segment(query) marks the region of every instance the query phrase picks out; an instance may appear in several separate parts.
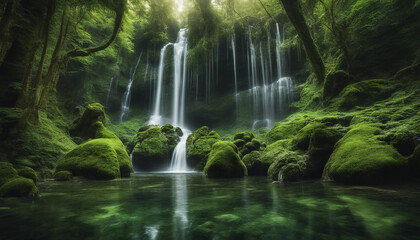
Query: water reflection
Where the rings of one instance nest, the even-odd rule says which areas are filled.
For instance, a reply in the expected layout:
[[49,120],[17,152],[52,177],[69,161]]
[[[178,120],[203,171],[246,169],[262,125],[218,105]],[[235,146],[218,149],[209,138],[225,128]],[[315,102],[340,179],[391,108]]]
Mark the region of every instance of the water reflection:
[[185,174],[175,174],[173,178],[172,185],[172,194],[174,214],[173,217],[173,239],[185,239],[185,235],[188,224],[187,205],[188,201],[187,190],[187,180]]

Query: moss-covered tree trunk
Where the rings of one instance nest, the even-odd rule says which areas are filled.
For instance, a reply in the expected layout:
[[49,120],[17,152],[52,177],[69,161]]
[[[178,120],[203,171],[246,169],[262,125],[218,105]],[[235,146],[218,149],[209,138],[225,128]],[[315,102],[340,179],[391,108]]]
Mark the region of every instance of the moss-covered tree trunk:
[[325,66],[323,60],[317,47],[311,35],[302,12],[302,9],[299,0],[279,0],[283,5],[286,12],[291,22],[295,28],[303,44],[307,55],[311,65],[312,69],[318,79],[318,83],[320,86],[323,82],[325,77]]

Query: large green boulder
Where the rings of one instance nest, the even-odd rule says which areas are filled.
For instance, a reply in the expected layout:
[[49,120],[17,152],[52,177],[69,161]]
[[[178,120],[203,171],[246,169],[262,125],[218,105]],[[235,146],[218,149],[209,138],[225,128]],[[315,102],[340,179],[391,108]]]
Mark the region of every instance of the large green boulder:
[[265,150],[262,153],[260,157],[260,161],[269,163],[270,165],[281,157],[283,153],[288,152],[290,147],[290,140],[280,140],[267,146]]
[[130,159],[125,149],[125,147],[118,138],[98,138],[87,142],[78,146],[68,153],[62,158],[59,161],[56,168],[56,172],[64,171],[65,170],[70,172],[75,176],[83,176],[87,178],[107,180],[122,177],[128,177],[132,171]]
[[299,130],[300,130],[308,124],[313,121],[313,118],[308,116],[295,116],[294,118],[283,120],[285,121],[277,122],[274,126],[267,134],[266,139],[267,145],[271,144],[279,140],[282,140],[292,138],[297,134]]
[[[283,177],[283,172],[281,172],[285,166],[292,163],[300,165],[299,166],[299,175],[298,173],[299,178],[303,177],[304,166],[305,166],[307,159],[307,155],[300,154],[296,152],[286,150],[279,154],[276,158],[274,162],[272,163],[268,169],[268,173],[267,173],[269,177],[270,178],[275,181],[287,181],[288,179]],[[296,180],[298,180],[291,177],[290,179]]]
[[243,157],[243,161],[247,168],[249,177],[250,176],[265,176],[267,175],[267,171],[271,163],[272,162],[266,159],[267,158],[262,159],[261,156],[262,155],[260,151],[252,151],[252,152],[248,154]]
[[80,137],[86,140],[92,138],[94,138],[96,133],[96,129],[94,125],[98,122],[100,122],[105,125],[106,121],[104,108],[101,104],[97,103],[93,103],[88,105],[82,116],[75,120],[70,128],[69,132],[72,137]]
[[350,109],[357,106],[367,106],[377,101],[383,100],[389,97],[394,92],[396,87],[394,82],[390,80],[378,79],[371,80],[367,80],[348,85],[342,91],[338,97],[333,100],[341,109]]
[[32,168],[23,166],[16,169],[19,176],[27,178],[33,180],[36,185],[37,183],[38,177],[36,173]]
[[210,153],[209,158],[204,168],[204,174],[211,178],[226,178],[243,177],[247,175],[247,169],[245,165],[240,158],[238,148],[231,142],[225,141],[221,141],[214,144]]
[[134,166],[136,170],[145,171],[156,171],[163,170],[169,167],[171,159],[172,154],[176,145],[180,142],[179,130],[175,129],[172,125],[167,124],[161,128],[157,126],[144,126],[139,129],[133,151],[132,152],[132,161]]
[[186,143],[187,153],[187,163],[190,168],[200,171],[203,169],[207,162],[209,154],[212,149],[212,147],[215,143],[220,141],[220,136],[214,131],[210,131],[207,126],[203,126],[190,134],[187,139],[187,145]]
[[32,179],[19,176],[17,171],[14,169],[12,164],[5,162],[0,162],[0,197],[32,197],[38,195],[38,190],[35,183]]
[[403,178],[406,173],[407,164],[407,160],[399,154],[397,150],[384,142],[377,140],[377,135],[381,133],[381,129],[365,124],[360,124],[351,129],[335,146],[334,150],[329,159],[323,171],[323,177],[326,179],[331,179],[337,182],[353,184],[374,184],[398,181]]
[[292,162],[288,164],[284,165],[278,175],[278,180],[282,182],[288,182],[300,180],[304,177],[304,171],[305,171],[302,167],[298,162]]
[[26,178],[22,177],[18,177],[12,179],[4,184],[0,187],[0,197],[34,197],[38,195],[38,190],[33,180]]
[[7,162],[0,162],[0,186],[4,184],[10,180],[10,179],[18,177],[18,173],[17,173],[16,169],[14,169],[12,164]]

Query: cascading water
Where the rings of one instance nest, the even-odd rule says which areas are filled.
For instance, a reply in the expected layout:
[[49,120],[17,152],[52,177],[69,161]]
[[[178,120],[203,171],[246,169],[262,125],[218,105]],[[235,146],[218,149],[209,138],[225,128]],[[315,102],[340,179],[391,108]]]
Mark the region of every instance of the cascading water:
[[107,108],[109,100],[110,94],[112,87],[112,85],[114,81],[115,76],[111,77],[111,78],[109,86],[107,93],[106,101],[105,104],[105,108]]
[[233,36],[231,42],[232,46],[233,60],[234,70],[234,74],[235,92],[235,97],[236,111],[238,111],[238,85],[237,81],[236,60],[236,55],[235,40]]
[[128,115],[130,104],[130,100],[131,100],[130,96],[131,92],[131,87],[134,80],[135,74],[137,70],[137,68],[140,62],[142,56],[142,52],[141,52],[136,64],[133,71],[133,68],[130,73],[130,78],[128,83],[127,88],[123,96],[122,105],[121,103],[121,108],[120,123],[122,123],[124,119],[125,119],[129,116]]
[[164,121],[161,112],[162,108],[163,82],[166,49],[173,44],[174,50],[174,61],[173,84],[172,107],[172,117],[170,122],[173,126],[182,128],[184,134],[175,148],[171,161],[170,171],[175,172],[183,172],[187,171],[186,156],[186,141],[190,131],[184,128],[184,112],[187,72],[187,52],[188,48],[187,33],[187,29],[180,29],[176,43],[168,43],[161,49],[157,85],[155,96],[155,104],[154,111],[148,122],[151,125],[163,125]]
[[[281,38],[278,24],[276,24],[276,47],[275,51],[276,55],[277,75],[277,80],[272,81],[272,74],[270,36],[267,32],[267,52],[264,52],[263,44],[259,43],[259,50],[258,55],[252,39],[252,28],[249,27],[247,56],[248,68],[249,88],[248,93],[252,101],[254,120],[252,128],[254,129],[261,127],[272,128],[276,119],[280,119],[283,118],[288,106],[290,105],[293,100],[293,93],[294,85],[291,78],[282,76],[282,57],[280,52]],[[259,64],[256,63],[259,56]]]
[[148,122],[149,125],[162,125],[162,117],[160,112],[161,106],[162,90],[164,65],[164,61],[167,48],[171,45],[174,45],[171,43],[167,43],[161,50],[160,54],[160,58],[158,72],[158,78],[156,91],[155,96],[155,102],[154,111]]

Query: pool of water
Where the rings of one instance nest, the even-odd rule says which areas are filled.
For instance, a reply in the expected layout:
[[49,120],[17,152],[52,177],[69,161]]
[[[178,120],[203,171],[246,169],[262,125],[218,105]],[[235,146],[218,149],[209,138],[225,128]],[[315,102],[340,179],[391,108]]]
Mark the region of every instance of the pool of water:
[[161,174],[136,174],[128,179],[109,181],[101,181],[43,182],[39,184],[41,196],[35,200],[23,199],[0,199],[0,239],[195,239],[236,239],[241,240],[254,239],[420,239],[420,184],[373,187],[362,187],[342,186],[331,183],[315,182],[301,182],[285,184],[272,184],[266,177],[249,177],[242,179],[208,179],[197,173],[181,174],[159,173]]

